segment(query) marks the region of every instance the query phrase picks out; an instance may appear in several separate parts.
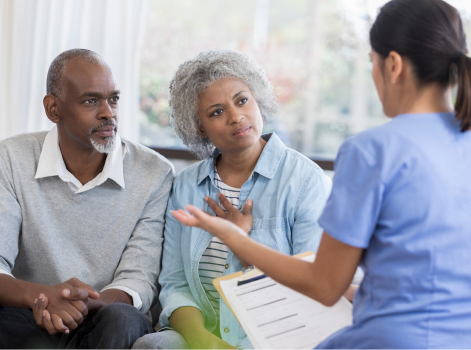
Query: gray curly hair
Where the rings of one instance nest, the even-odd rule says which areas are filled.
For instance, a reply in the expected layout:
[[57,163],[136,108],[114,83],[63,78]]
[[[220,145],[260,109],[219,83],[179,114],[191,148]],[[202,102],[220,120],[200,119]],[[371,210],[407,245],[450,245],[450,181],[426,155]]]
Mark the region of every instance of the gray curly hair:
[[264,124],[276,113],[278,103],[272,85],[268,80],[264,71],[257,63],[238,51],[227,49],[200,52],[196,57],[181,64],[170,83],[170,93],[169,100],[171,124],[177,134],[192,153],[201,159],[208,157],[215,148],[209,139],[203,138],[199,132],[200,121],[197,112],[199,101],[199,94],[215,82],[228,78],[239,79],[248,85],[259,107]]

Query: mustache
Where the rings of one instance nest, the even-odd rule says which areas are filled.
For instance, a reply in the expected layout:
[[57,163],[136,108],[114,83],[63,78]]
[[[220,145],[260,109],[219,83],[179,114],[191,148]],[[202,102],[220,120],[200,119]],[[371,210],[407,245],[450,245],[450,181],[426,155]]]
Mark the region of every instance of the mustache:
[[117,131],[118,127],[116,123],[113,119],[110,119],[96,126],[89,129],[88,131],[88,135],[90,135],[97,130],[102,127],[109,126],[113,126],[115,127],[115,131]]

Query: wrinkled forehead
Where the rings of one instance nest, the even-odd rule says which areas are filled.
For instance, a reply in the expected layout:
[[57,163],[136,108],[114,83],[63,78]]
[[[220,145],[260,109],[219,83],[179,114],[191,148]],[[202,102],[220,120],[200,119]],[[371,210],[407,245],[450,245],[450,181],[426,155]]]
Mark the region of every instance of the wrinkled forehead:
[[105,64],[97,64],[82,58],[75,58],[66,63],[64,70],[61,84],[63,84],[66,97],[70,94],[77,97],[85,92],[98,92],[104,95],[111,94],[118,89],[118,87],[110,67]]

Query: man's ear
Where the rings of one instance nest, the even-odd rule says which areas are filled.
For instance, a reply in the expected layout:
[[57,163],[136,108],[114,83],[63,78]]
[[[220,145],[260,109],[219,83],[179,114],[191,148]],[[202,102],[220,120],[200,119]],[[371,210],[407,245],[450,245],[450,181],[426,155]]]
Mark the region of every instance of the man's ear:
[[200,135],[204,138],[208,138],[208,137],[205,131],[203,126],[201,124],[199,127],[199,131]]
[[58,108],[56,100],[58,98],[52,95],[46,95],[43,99],[43,105],[47,116],[52,122],[57,124],[60,120],[60,118],[58,112]]
[[395,84],[399,82],[404,72],[404,61],[402,56],[396,52],[395,51],[391,51],[385,62],[385,69],[388,77],[390,81],[390,83]]

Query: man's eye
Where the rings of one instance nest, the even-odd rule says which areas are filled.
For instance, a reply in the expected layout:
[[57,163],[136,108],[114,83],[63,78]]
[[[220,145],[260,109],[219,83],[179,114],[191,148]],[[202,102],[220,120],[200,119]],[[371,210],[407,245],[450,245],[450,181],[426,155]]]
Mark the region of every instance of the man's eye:
[[216,116],[220,115],[223,111],[222,109],[218,109],[214,111],[211,115],[212,116]]
[[119,96],[115,96],[111,98],[111,101],[114,102],[118,102],[119,98]]
[[243,105],[247,103],[248,99],[249,98],[244,98],[240,100],[239,103],[241,105]]
[[97,102],[97,100],[95,99],[89,99],[84,102],[87,104],[92,104]]

